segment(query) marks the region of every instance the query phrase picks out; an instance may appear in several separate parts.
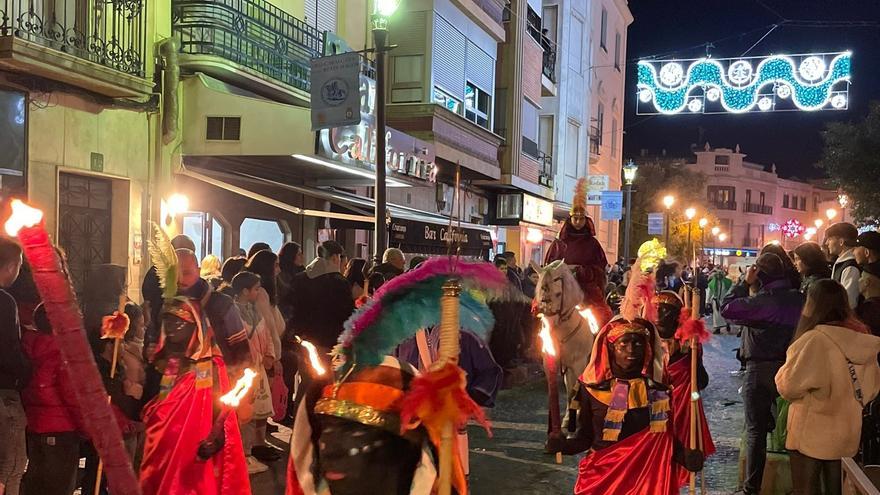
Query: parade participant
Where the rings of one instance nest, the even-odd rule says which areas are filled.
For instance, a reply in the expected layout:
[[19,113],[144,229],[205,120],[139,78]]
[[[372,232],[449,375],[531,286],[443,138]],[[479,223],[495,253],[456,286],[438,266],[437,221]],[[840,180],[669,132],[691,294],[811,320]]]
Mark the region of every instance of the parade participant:
[[[185,249],[173,250],[160,228],[153,225],[157,238],[150,243],[150,253],[162,283],[164,300],[160,320],[160,338],[154,365],[162,375],[160,394],[145,406],[143,414],[146,431],[146,438],[140,474],[141,487],[144,495],[179,493],[195,493],[210,495],[251,494],[236,413],[220,414],[218,397],[229,389],[224,361],[216,342],[213,328],[206,315],[202,300],[177,295],[178,284],[185,289],[187,283],[198,277],[197,263],[193,252]],[[219,436],[212,439],[212,430],[219,430]]]
[[[673,291],[663,291],[653,298],[653,302],[657,308],[657,329],[666,350],[666,360],[664,372],[664,383],[671,388],[670,396],[671,400],[673,432],[677,441],[685,446],[690,446],[691,398],[691,350],[688,342],[683,342],[677,334],[683,325],[682,319],[688,319],[690,310],[686,309],[683,315],[683,301]],[[706,457],[711,456],[715,450],[704,411],[702,400],[698,400],[698,423],[701,431],[697,444]],[[698,346],[697,359],[697,388],[701,391],[708,387],[709,377],[702,360],[702,346]],[[689,472],[681,466],[677,466],[679,485],[688,483]]]
[[565,220],[557,239],[553,241],[545,258],[544,266],[561,259],[568,265],[574,267],[577,280],[584,294],[584,303],[593,310],[598,321],[603,324],[610,320],[612,313],[604,299],[604,289],[606,285],[606,272],[607,260],[604,250],[596,238],[596,231],[593,221],[586,213],[586,179],[580,178],[577,184],[569,218]]
[[661,343],[653,324],[641,318],[627,319],[617,317],[602,328],[596,338],[590,362],[581,379],[581,413],[578,417],[578,430],[573,438],[550,437],[547,444],[548,450],[571,455],[590,450],[580,462],[579,473],[574,490],[575,495],[610,493],[617,495],[672,495],[678,493],[678,481],[674,462],[694,472],[702,470],[703,456],[700,451],[687,449],[675,439],[672,429],[668,389],[661,383],[663,371]]

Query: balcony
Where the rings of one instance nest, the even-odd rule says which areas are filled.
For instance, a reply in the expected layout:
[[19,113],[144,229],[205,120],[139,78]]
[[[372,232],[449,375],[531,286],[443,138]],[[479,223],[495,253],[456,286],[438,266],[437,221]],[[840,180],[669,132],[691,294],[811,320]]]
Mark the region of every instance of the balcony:
[[542,73],[551,83],[556,84],[556,75],[555,73],[557,53],[555,44],[545,37],[543,37],[542,47],[544,48],[542,67]]
[[310,60],[322,54],[322,33],[264,0],[172,0],[172,29],[181,39],[181,66],[208,74],[219,79],[248,88],[257,93],[286,103],[307,104],[309,98]]
[[144,96],[152,91],[152,82],[145,79],[146,47],[147,40],[146,21],[148,8],[146,0],[117,0],[113,1],[67,0],[42,1],[24,0],[3,0],[0,4],[0,68],[58,81],[109,97],[131,97]]
[[598,161],[600,156],[601,138],[601,134],[599,128],[596,126],[590,126],[589,143],[589,160],[590,164],[594,164]]
[[713,201],[715,202],[710,202],[710,206],[715,209],[718,210],[736,211],[737,205],[735,201],[730,201],[726,202],[720,201]]
[[554,186],[554,178],[552,156],[548,155],[541,151],[538,151],[537,156],[539,167],[539,184],[540,184],[552,190]]
[[758,214],[771,215],[773,212],[773,208],[769,206],[757,204],[748,203],[744,203],[742,212],[747,213],[754,213]]

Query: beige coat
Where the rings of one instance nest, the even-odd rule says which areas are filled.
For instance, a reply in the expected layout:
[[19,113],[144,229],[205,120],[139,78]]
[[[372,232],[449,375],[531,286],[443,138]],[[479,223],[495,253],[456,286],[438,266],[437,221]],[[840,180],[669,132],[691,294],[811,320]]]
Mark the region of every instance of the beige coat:
[[834,460],[855,455],[859,446],[862,422],[862,407],[856,399],[847,359],[853,363],[863,395],[863,404],[867,403],[876,397],[880,388],[880,367],[877,362],[880,351],[880,338],[837,326],[819,325],[795,341],[787,351],[786,361],[775,377],[778,392],[790,402],[786,448],[817,459]]

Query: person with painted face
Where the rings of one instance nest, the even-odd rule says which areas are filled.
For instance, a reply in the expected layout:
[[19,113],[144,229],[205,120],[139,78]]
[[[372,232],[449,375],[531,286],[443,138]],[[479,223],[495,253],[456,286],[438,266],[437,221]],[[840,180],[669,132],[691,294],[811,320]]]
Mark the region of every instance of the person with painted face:
[[663,352],[659,336],[653,324],[641,318],[628,319],[617,317],[602,328],[595,340],[590,362],[581,378],[580,400],[582,413],[578,417],[578,428],[574,437],[568,439],[552,437],[547,442],[547,450],[571,455],[590,450],[580,462],[579,473],[574,490],[575,495],[610,493],[618,495],[672,495],[678,493],[677,463],[692,472],[701,471],[704,457],[702,452],[685,448],[674,436],[670,413],[669,389],[662,383],[663,369]]
[[582,178],[578,181],[569,217],[564,223],[556,240],[551,244],[544,261],[545,266],[555,261],[561,260],[574,269],[576,278],[584,294],[584,304],[592,309],[594,314],[602,325],[610,319],[613,313],[605,302],[604,291],[607,283],[606,274],[607,259],[604,251],[596,237],[596,232],[593,220],[586,214],[586,179]]
[[[653,303],[657,309],[657,329],[666,351],[666,360],[664,370],[664,383],[671,388],[670,396],[671,400],[673,430],[676,440],[683,445],[690,445],[691,397],[691,349],[687,342],[682,342],[675,337],[679,328],[683,305],[681,298],[673,291],[662,291],[653,298]],[[716,452],[704,411],[702,399],[698,403],[699,424],[702,430],[698,443],[707,458]],[[703,363],[702,346],[698,346],[697,365],[697,387],[700,392],[708,386],[709,377]],[[682,486],[688,482],[689,472],[681,466],[677,466],[679,484]]]

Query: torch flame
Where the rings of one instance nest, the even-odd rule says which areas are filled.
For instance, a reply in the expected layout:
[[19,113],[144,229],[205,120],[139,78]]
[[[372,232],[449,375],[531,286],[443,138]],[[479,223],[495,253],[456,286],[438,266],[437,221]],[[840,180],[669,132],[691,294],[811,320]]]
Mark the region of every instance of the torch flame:
[[23,228],[28,227],[32,227],[38,224],[43,219],[43,213],[38,209],[31,207],[16,198],[11,203],[12,213],[5,225],[5,229],[7,234],[12,237],[17,236],[19,231]]
[[542,314],[538,316],[541,320],[542,328],[539,334],[539,336],[542,342],[542,352],[550,356],[556,357],[556,349],[552,338],[549,319]]
[[221,403],[233,408],[238,407],[241,401],[248,392],[253,384],[256,373],[249,368],[245,368],[242,377],[238,379],[233,388],[226,394],[221,397],[220,398]]
[[597,335],[600,329],[598,322],[592,312],[590,308],[582,308],[578,304],[577,310],[581,317],[585,319],[587,322],[593,335]]
[[312,369],[318,374],[316,375],[322,376],[326,374],[326,369],[323,365],[318,354],[316,347],[311,343],[305,340],[301,340],[301,345],[307,350]]

